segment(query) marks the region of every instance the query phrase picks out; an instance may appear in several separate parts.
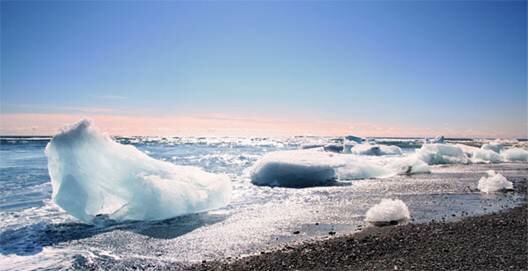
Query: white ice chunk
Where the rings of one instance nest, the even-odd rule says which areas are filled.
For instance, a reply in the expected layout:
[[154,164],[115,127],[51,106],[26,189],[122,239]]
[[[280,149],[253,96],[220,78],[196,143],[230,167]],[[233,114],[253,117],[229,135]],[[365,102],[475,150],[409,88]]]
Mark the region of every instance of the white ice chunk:
[[500,155],[494,151],[493,151],[489,149],[478,149],[473,152],[473,153],[471,157],[472,162],[475,163],[498,163],[502,162],[502,159]]
[[396,223],[410,219],[410,212],[408,208],[404,202],[398,199],[382,199],[380,203],[376,204],[367,211],[365,221],[375,224],[379,224],[395,222]]
[[486,144],[483,144],[481,147],[481,149],[495,151],[493,152],[499,153],[504,147],[504,145],[498,141],[493,141]]
[[474,152],[479,150],[481,149],[473,146],[471,146],[464,144],[453,144],[456,146],[460,148],[468,157],[472,156]]
[[377,156],[382,155],[401,155],[402,153],[401,149],[400,148],[396,146],[387,145],[373,144],[365,143],[363,144],[358,144],[351,148],[351,153],[359,155],[373,155]]
[[503,159],[509,161],[528,161],[528,151],[524,149],[520,148],[511,148],[501,152],[500,154]]
[[496,173],[492,170],[489,170],[487,173],[488,176],[485,176],[480,179],[478,185],[478,189],[483,192],[488,193],[504,190],[512,190],[513,186],[512,182],[508,181],[505,177],[500,174]]
[[100,215],[116,221],[131,220],[159,220],[221,207],[229,203],[231,195],[231,184],[229,178],[224,175],[208,173],[196,167],[180,166],[151,158],[131,145],[122,145],[114,141],[108,136],[99,132],[89,121],[84,120],[55,135],[46,148],[46,152],[53,190],[52,197],[57,204],[73,216],[87,223],[93,223],[95,217]]
[[462,149],[457,146],[450,144],[424,144],[420,149],[416,151],[417,158],[425,162],[430,165],[437,164],[453,164],[460,163],[465,164],[469,161]]
[[310,150],[293,150],[289,151],[272,152],[265,155],[254,164],[250,171],[251,182],[256,185],[291,187],[297,188],[332,184],[337,181],[341,181],[371,178],[380,178],[392,176],[399,174],[407,174],[424,173],[429,172],[429,166],[422,161],[411,157],[372,157],[332,153]]

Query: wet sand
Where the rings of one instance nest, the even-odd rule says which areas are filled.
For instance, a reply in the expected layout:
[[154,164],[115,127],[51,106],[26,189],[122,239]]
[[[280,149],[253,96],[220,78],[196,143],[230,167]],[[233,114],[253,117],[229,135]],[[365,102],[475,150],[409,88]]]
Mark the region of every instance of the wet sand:
[[474,217],[468,217],[456,222],[432,222],[420,224],[411,224],[379,228],[371,227],[357,234],[301,244],[296,246],[287,246],[274,252],[263,252],[259,255],[213,262],[205,262],[192,266],[192,270],[528,270],[528,205],[524,205],[497,213]]

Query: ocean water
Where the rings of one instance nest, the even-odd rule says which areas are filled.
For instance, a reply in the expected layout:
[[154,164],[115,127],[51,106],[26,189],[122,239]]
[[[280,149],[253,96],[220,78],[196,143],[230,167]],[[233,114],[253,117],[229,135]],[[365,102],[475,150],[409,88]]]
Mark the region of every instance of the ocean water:
[[[49,138],[2,138],[0,142],[0,270],[36,269],[139,268],[152,268],[177,267],[201,261],[259,253],[292,243],[330,237],[329,232],[339,235],[348,234],[368,226],[363,220],[366,210],[384,198],[399,198],[409,206],[413,222],[436,220],[455,220],[468,215],[477,215],[515,206],[524,201],[524,197],[516,192],[501,194],[482,194],[476,191],[477,182],[490,168],[502,174],[515,184],[525,180],[528,170],[526,163],[477,164],[464,165],[432,166],[432,173],[379,179],[358,180],[345,185],[296,189],[253,186],[250,182],[248,168],[266,153],[279,150],[296,149],[302,145],[328,142],[330,138],[308,137],[274,138],[159,138],[136,137],[115,139],[122,144],[131,144],[152,157],[177,164],[198,166],[210,172],[226,173],[232,181],[233,195],[231,204],[221,209],[161,221],[145,222],[131,222],[107,225],[85,225],[74,219],[51,202],[51,187],[44,150]],[[385,142],[403,147],[404,155],[411,153],[419,146],[416,140],[390,140]]]

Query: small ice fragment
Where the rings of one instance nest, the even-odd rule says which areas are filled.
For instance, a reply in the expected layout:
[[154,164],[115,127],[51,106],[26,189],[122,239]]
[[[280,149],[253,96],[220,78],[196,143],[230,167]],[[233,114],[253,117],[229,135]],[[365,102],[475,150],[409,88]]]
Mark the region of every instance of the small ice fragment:
[[436,143],[441,144],[445,143],[445,139],[444,136],[438,135],[440,136],[436,136],[433,140],[432,138],[431,143]]
[[380,203],[376,204],[367,211],[365,221],[377,225],[381,226],[386,225],[397,224],[406,220],[410,219],[410,212],[408,208],[404,202],[398,199],[382,199]]
[[509,190],[513,190],[513,186],[512,182],[508,181],[503,175],[496,173],[492,170],[490,170],[486,172],[488,176],[484,176],[479,180],[478,187],[479,190],[486,193]]

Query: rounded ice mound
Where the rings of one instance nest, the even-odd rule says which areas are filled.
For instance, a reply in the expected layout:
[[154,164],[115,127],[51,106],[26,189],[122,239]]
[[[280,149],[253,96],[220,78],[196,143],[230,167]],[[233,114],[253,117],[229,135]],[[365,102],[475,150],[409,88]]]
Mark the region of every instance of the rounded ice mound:
[[498,163],[502,162],[502,159],[500,155],[494,151],[493,151],[489,149],[478,149],[473,152],[471,159],[473,163]]
[[196,167],[180,166],[151,158],[131,145],[122,145],[114,141],[108,136],[99,132],[89,121],[83,120],[54,136],[46,148],[46,154],[48,158],[48,168],[53,188],[52,197],[56,204],[73,216],[87,223],[93,223],[95,218],[104,217],[114,221],[135,220],[160,220],[182,215],[218,208],[229,203],[231,195],[231,184],[229,178],[224,175],[208,173]]
[[250,171],[251,180],[253,184],[257,185],[276,186],[296,188],[315,186],[327,185],[335,182],[337,177],[335,168],[337,164],[333,158],[333,154],[327,153],[326,152],[294,150],[295,151],[282,151],[269,153],[259,160],[253,166]]
[[500,153],[501,157],[505,160],[514,162],[517,161],[528,161],[528,151],[524,149],[520,148],[511,148],[506,150],[505,150]]
[[513,186],[512,182],[508,181],[503,175],[499,174],[492,170],[487,171],[487,176],[485,176],[480,179],[478,185],[478,189],[483,192],[488,193],[500,191],[513,190]]
[[408,208],[404,202],[398,199],[382,199],[380,203],[376,204],[367,211],[365,221],[373,224],[379,226],[390,225],[394,225],[404,221],[410,219],[410,212]]
[[418,159],[420,159],[430,165],[437,164],[455,164],[460,163],[465,164],[469,162],[468,158],[460,147],[450,144],[424,144],[420,149],[416,151],[416,155]]
[[374,144],[365,143],[363,144],[358,144],[351,148],[351,153],[359,155],[372,155],[376,156],[385,155],[401,155],[402,153],[401,149],[399,147],[390,145],[386,145]]

